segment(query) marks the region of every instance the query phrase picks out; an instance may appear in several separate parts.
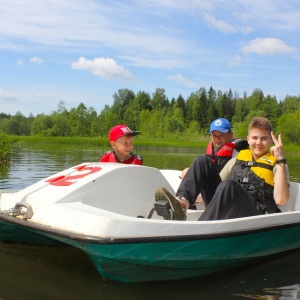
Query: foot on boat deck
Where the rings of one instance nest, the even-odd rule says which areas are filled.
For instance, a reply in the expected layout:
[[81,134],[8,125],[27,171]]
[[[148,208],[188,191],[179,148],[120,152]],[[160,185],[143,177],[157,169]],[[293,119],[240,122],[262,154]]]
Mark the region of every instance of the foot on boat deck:
[[154,210],[156,211],[157,215],[161,216],[166,220],[174,220],[174,214],[173,210],[172,210],[169,202],[167,201],[169,200],[156,200],[155,204],[154,202],[154,207],[151,211],[149,215],[151,219]]
[[168,218],[164,216],[165,219],[185,220],[186,220],[186,217],[185,210],[182,206],[182,202],[171,194],[167,189],[162,187],[157,189],[155,195],[155,200],[156,202],[165,200],[166,202],[167,200],[171,207],[168,209],[171,209],[173,214],[173,216],[172,218]]

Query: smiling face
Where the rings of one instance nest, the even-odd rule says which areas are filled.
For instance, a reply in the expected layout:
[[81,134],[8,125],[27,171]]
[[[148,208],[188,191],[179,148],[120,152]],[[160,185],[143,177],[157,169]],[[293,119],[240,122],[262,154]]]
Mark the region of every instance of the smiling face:
[[249,130],[247,138],[250,150],[252,151],[252,153],[254,160],[256,160],[262,156],[266,153],[267,153],[273,141],[269,130],[265,130],[257,128],[253,128]]
[[211,132],[211,138],[214,145],[217,149],[221,149],[225,144],[231,140],[232,140],[232,132],[223,133],[217,130],[215,130]]
[[118,158],[122,161],[127,159],[132,155],[130,154],[133,149],[133,136],[131,135],[126,135],[128,136],[123,136],[118,138],[116,141],[112,141],[111,144],[111,145],[115,152]]

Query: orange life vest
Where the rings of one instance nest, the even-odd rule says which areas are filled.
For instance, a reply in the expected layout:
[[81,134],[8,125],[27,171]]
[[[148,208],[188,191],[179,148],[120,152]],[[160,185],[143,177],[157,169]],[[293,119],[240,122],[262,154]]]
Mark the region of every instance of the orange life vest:
[[100,160],[100,162],[110,162],[128,164],[143,165],[143,157],[140,157],[142,156],[136,154],[132,154],[130,158],[124,161],[120,161],[113,150],[106,152]]

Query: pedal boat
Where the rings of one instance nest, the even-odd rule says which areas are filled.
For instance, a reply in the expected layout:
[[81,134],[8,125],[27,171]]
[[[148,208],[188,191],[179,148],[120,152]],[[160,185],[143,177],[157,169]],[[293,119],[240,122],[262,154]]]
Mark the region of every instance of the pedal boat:
[[271,258],[300,248],[300,183],[291,182],[290,199],[286,205],[280,207],[281,213],[250,217],[217,221],[197,221],[204,209],[187,210],[187,221],[167,220],[154,210],[156,188],[164,187],[174,194],[180,182],[180,170],[161,170],[150,167],[98,162],[96,163],[85,163],[72,167],[40,181],[19,191],[0,191],[0,241],[17,243],[53,246],[64,244],[81,249],[90,259],[102,278],[122,282],[142,282],[175,280],[203,276],[208,276],[267,260]]

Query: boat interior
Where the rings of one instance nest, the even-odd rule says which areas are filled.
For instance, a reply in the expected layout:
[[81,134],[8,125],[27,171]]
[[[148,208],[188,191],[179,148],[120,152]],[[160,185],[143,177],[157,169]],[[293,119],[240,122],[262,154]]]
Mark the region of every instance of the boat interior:
[[[25,189],[14,193],[1,193],[0,206],[1,211],[10,209],[19,204],[22,210],[32,209],[32,215],[29,219],[35,220],[35,215],[40,215],[36,218],[43,218],[42,214],[51,206],[78,209],[85,211],[93,211],[93,215],[104,211],[129,217],[142,218],[162,219],[162,216],[157,215],[156,210],[153,210],[155,202],[155,193],[158,187],[166,187],[174,196],[180,181],[180,171],[174,170],[159,170],[151,167],[103,163],[87,163],[66,170],[48,178],[40,181]],[[280,207],[281,211],[286,212],[291,211],[300,210],[300,184],[291,182],[291,189],[290,198],[286,205]],[[198,220],[203,210],[202,204],[197,204],[197,210],[188,210],[187,220]]]

